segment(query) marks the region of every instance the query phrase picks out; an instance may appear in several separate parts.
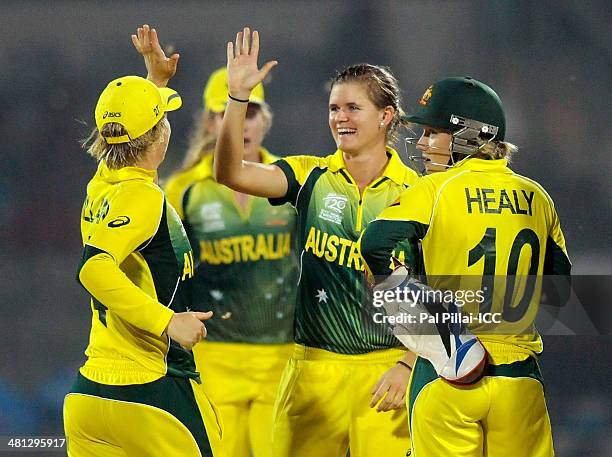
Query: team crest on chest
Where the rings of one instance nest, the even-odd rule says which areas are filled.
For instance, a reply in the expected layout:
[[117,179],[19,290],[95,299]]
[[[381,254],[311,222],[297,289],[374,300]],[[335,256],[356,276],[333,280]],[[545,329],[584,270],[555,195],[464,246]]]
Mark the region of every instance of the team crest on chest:
[[344,211],[347,207],[348,197],[345,195],[334,193],[328,193],[323,200],[324,206],[319,213],[319,218],[337,224],[341,224],[343,219]]
[[202,230],[205,232],[209,232],[221,230],[225,230],[225,223],[223,219],[222,212],[222,202],[213,202],[202,205],[200,209],[200,214],[202,222]]

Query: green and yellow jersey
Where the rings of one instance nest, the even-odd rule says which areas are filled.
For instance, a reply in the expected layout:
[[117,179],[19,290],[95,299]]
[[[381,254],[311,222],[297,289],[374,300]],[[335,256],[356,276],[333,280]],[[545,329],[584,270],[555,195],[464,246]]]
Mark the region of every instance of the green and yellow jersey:
[[211,153],[204,155],[202,159],[195,165],[189,169],[180,171],[172,175],[163,185],[167,200],[176,210],[181,220],[184,220],[183,207],[183,197],[185,192],[194,182],[211,176],[213,154]]
[[189,311],[191,297],[189,288],[194,269],[193,255],[186,233],[176,212],[166,201],[162,190],[155,184],[156,172],[134,167],[110,170],[102,160],[94,177],[89,183],[81,217],[81,229],[84,246],[83,257],[78,274],[79,281],[91,295],[92,325],[89,344],[86,351],[88,359],[80,371],[87,378],[95,382],[113,385],[144,384],[168,375],[198,379],[192,354],[167,337],[165,330],[174,312]]
[[290,203],[297,211],[297,245],[301,251],[300,258],[300,273],[295,322],[295,340],[299,344],[345,354],[359,354],[381,349],[397,346],[398,342],[384,326],[373,323],[370,299],[364,279],[364,269],[357,243],[361,232],[376,215],[395,200],[401,192],[417,178],[416,174],[402,163],[396,151],[388,147],[387,152],[389,160],[384,172],[360,193],[358,186],[348,172],[341,149],[328,157],[302,156],[287,157],[276,162],[286,175],[288,183],[288,190],[285,198],[269,199],[272,204]]
[[[213,175],[211,154],[204,157],[191,176],[193,182],[184,189],[174,184],[179,180],[188,181],[187,177],[173,179],[168,190],[170,200],[180,200],[184,223],[196,257],[196,277],[193,282],[194,308],[198,310],[213,310],[216,316],[207,322],[208,341],[260,344],[279,344],[293,341],[293,328],[297,275],[297,261],[294,244],[296,213],[289,205],[274,207],[264,198],[249,196],[246,209],[238,203],[234,191],[216,182]],[[262,147],[260,151],[262,162],[269,164],[278,159]]]
[[552,200],[539,183],[512,172],[505,159],[491,160],[468,158],[446,171],[424,177],[402,194],[398,202],[386,209],[368,227],[361,242],[362,254],[372,274],[386,276],[390,273],[388,260],[396,243],[407,240],[415,251],[418,241],[422,239],[422,258],[429,285],[435,288],[453,291],[481,291],[481,296],[464,305],[466,314],[494,314],[503,323],[493,325],[476,321],[469,328],[478,335],[494,361],[501,360],[506,363],[541,353],[542,342],[534,324],[541,296],[541,275],[569,275],[571,265],[567,256],[564,238]]

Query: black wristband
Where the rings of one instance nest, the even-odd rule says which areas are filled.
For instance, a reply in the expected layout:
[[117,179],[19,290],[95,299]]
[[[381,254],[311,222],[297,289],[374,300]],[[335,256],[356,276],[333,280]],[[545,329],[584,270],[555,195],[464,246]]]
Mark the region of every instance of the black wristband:
[[247,99],[245,100],[236,98],[232,96],[232,95],[228,93],[228,97],[232,100],[241,103],[247,103],[250,101]]
[[397,361],[397,365],[398,364],[402,365],[407,368],[411,371],[412,371],[412,367],[411,367],[406,363],[400,360],[401,361]]

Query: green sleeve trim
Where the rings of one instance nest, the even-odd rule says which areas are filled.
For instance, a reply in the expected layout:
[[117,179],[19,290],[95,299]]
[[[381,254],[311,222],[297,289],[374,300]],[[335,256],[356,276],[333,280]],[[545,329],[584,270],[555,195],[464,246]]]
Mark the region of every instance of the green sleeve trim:
[[183,196],[182,202],[182,206],[183,218],[182,222],[192,248],[194,259],[196,259],[196,264],[199,264],[200,254],[200,244],[197,238],[193,227],[189,220],[188,215],[187,209],[192,190],[194,186],[193,184],[188,187]]
[[544,263],[544,276],[542,285],[543,297],[542,303],[546,305],[557,306],[562,306],[568,301],[571,291],[571,264],[566,254],[556,242],[549,236],[547,239]]
[[544,266],[544,275],[570,275],[571,269],[571,264],[567,256],[560,246],[558,246],[554,240],[549,236],[547,239]]
[[112,258],[113,256],[107,252],[96,247],[86,244],[84,247],[82,258],[80,263],[78,267],[76,278],[78,283],[83,287],[84,287],[80,279],[80,274],[83,267],[88,260],[93,257],[99,254],[108,254]]
[[391,273],[390,264],[390,260],[394,250],[400,242],[407,241],[407,243],[403,243],[404,251],[406,251],[406,261],[413,272],[418,270],[417,259],[419,258],[418,241],[424,237],[429,226],[413,221],[405,221],[375,220],[370,223],[366,229],[361,241],[361,254],[373,275],[387,276]]
[[186,220],[187,216],[187,209],[189,200],[194,184],[191,184],[185,191],[182,198],[181,203],[181,209],[183,216],[183,220]]
[[80,279],[80,274],[83,267],[89,259],[99,254],[106,254],[111,257],[113,256],[105,251],[90,245],[85,245],[82,258],[80,263],[78,269],[76,277],[77,281],[87,292],[91,296],[93,304],[94,309],[99,312],[99,318],[102,324],[106,327],[107,325],[106,316],[106,312],[108,308],[105,306],[85,289]]
[[301,186],[300,185],[296,178],[295,173],[291,166],[284,160],[280,159],[272,164],[279,167],[284,173],[286,177],[288,185],[287,193],[284,197],[272,198],[267,199],[272,206],[279,206],[288,203],[295,206],[299,190]]

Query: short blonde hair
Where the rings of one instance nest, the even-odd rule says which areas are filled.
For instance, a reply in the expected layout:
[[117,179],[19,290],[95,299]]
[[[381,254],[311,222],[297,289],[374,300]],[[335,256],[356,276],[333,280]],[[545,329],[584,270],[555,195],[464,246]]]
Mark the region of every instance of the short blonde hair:
[[489,141],[480,146],[477,152],[470,156],[471,157],[488,160],[503,159],[506,158],[510,163],[514,154],[518,151],[518,147],[512,143],[501,141]]
[[93,156],[98,161],[104,160],[107,166],[111,169],[118,169],[129,166],[132,166],[142,158],[150,146],[155,143],[160,141],[167,132],[168,128],[166,122],[162,122],[165,116],[157,124],[147,132],[137,138],[125,143],[109,144],[104,137],[114,137],[127,135],[127,131],[123,125],[113,122],[105,124],[100,131],[93,129],[91,133],[86,139],[81,142],[82,147],[86,149],[89,155]]

